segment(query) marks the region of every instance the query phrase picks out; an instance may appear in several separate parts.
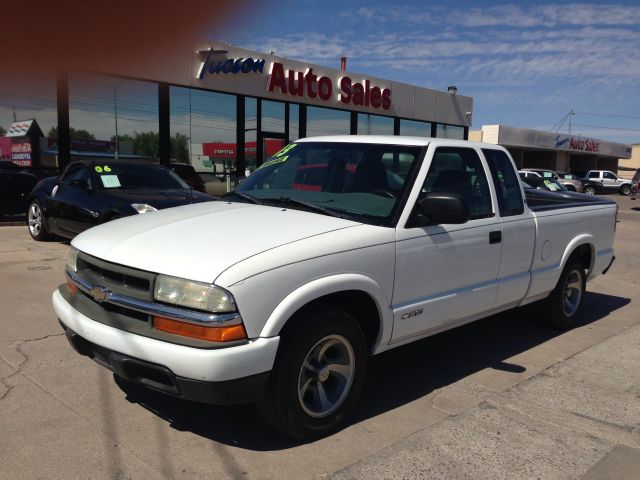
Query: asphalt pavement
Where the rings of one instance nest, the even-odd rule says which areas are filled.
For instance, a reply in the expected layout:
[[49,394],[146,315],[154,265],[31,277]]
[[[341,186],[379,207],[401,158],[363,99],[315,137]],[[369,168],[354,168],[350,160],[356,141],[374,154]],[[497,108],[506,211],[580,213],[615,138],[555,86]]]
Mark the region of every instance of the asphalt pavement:
[[616,240],[616,261],[609,273],[589,283],[584,320],[569,332],[556,332],[541,325],[534,309],[526,308],[500,314],[372,358],[362,400],[350,425],[333,436],[310,443],[295,443],[270,430],[261,422],[253,406],[213,407],[182,401],[118,380],[108,371],[76,353],[69,346],[51,308],[50,294],[62,280],[68,244],[64,242],[33,242],[24,226],[0,226],[0,479],[79,478],[105,479],[122,478],[434,478],[510,479],[529,478],[637,479],[640,471],[640,317],[637,306],[640,299],[640,202],[611,194],[621,205]]

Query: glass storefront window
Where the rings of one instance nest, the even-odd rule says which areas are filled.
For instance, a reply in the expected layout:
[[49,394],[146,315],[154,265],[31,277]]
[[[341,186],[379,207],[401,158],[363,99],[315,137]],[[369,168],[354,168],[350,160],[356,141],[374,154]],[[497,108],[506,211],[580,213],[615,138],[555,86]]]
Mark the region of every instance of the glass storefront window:
[[56,91],[56,76],[54,72],[42,72],[39,76],[26,77],[18,72],[12,72],[10,67],[2,70],[0,81],[0,161],[12,161],[24,167],[51,168],[57,167],[57,114]]
[[249,173],[255,171],[256,167],[257,149],[257,98],[247,97],[245,99],[245,173]]
[[394,119],[391,117],[387,117],[375,115],[359,113],[358,116],[358,125],[357,130],[358,134],[371,135],[394,135]]
[[437,132],[436,136],[439,138],[457,139],[464,140],[464,127],[456,126],[452,125],[438,124],[437,127]]
[[400,135],[410,136],[427,137],[431,137],[431,123],[427,122],[416,121],[410,120],[400,119]]
[[326,108],[307,106],[307,119],[306,136],[309,137],[327,135],[349,135],[350,131],[350,112]]
[[170,87],[170,126],[172,139],[179,138],[187,137],[190,154],[190,162],[205,181],[207,193],[217,194],[224,193],[227,188],[227,181],[230,177],[230,172],[234,172],[237,155],[236,122],[237,109],[235,95],[178,87]]
[[72,159],[83,158],[138,158],[157,161],[159,156],[158,100],[158,91],[157,84],[111,76],[87,73],[72,73],[69,77],[69,104],[71,151]]
[[284,133],[285,131],[285,103],[265,100],[262,100],[261,104],[262,112],[261,128],[263,132]]
[[299,129],[299,104],[289,104],[289,141],[293,141],[300,138]]

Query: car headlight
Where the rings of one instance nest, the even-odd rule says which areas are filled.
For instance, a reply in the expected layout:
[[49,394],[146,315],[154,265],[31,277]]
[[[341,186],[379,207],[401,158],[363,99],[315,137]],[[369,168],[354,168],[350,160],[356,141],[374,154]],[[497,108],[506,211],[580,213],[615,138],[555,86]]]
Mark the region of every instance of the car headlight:
[[135,209],[138,214],[153,212],[158,210],[154,207],[150,205],[146,204],[141,204],[133,203],[135,204],[131,204],[131,207]]
[[210,284],[192,281],[175,277],[164,275],[159,275],[155,283],[154,298],[159,301],[172,304],[210,312],[232,312],[236,311],[236,307],[235,302],[231,294],[222,288]]
[[69,249],[66,266],[70,270],[74,272],[77,272],[77,260],[78,250],[72,246]]

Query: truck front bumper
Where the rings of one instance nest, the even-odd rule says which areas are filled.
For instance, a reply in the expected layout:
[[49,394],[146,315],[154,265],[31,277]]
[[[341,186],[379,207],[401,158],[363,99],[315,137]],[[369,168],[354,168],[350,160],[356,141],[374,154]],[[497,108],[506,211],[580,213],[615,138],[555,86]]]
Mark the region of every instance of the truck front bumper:
[[178,397],[213,404],[235,404],[249,402],[260,398],[273,365],[279,342],[279,337],[255,339],[244,344],[215,349],[204,349],[175,344],[131,333],[94,321],[73,308],[57,289],[52,296],[53,306],[70,342],[76,351],[93,359],[123,378]]

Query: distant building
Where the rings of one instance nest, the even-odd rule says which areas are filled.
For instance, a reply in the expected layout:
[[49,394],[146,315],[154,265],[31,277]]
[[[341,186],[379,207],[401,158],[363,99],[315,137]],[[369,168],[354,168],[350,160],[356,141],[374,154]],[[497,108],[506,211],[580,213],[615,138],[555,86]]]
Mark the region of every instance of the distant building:
[[502,145],[509,150],[518,168],[541,168],[559,171],[582,171],[596,169],[609,170],[615,173],[618,171],[618,161],[631,158],[631,146],[583,136],[520,128],[502,125],[483,125],[481,131],[472,131],[468,134],[470,140]]

